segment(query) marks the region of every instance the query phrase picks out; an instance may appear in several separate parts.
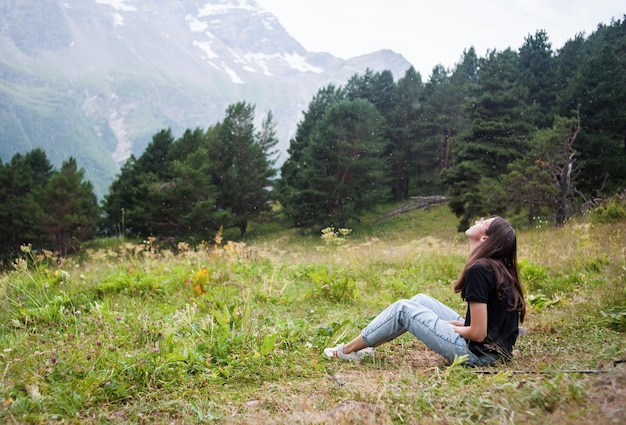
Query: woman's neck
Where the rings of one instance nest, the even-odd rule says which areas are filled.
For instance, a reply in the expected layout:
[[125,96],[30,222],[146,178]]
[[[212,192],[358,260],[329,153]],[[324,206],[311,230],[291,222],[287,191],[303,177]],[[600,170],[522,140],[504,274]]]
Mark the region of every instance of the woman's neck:
[[474,252],[481,244],[483,242],[479,241],[475,241],[470,239],[469,244],[469,253],[468,257],[472,257],[471,256]]

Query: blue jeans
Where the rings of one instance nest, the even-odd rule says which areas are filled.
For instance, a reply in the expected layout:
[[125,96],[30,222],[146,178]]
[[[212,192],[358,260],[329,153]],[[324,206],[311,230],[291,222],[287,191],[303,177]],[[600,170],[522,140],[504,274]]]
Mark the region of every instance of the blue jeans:
[[442,303],[427,295],[419,294],[409,300],[400,300],[392,304],[381,313],[363,329],[362,336],[367,345],[371,347],[393,340],[408,331],[419,339],[428,347],[442,356],[450,363],[454,361],[455,357],[468,356],[466,364],[470,366],[483,365],[491,365],[497,361],[498,357],[494,355],[477,356],[468,349],[467,341],[454,330],[448,321],[465,321],[462,317],[453,310]]

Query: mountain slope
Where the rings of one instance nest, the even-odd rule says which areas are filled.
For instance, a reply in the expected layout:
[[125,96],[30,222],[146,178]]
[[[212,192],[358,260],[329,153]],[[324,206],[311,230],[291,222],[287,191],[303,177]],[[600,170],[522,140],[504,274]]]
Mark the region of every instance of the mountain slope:
[[388,69],[399,79],[410,65],[403,57],[390,51],[382,51],[344,61],[325,53],[309,53],[285,31],[273,15],[265,11],[253,0],[189,0],[170,2],[155,0],[10,0],[0,3],[0,157],[5,162],[15,153],[41,146],[56,167],[72,154],[93,183],[99,196],[105,194],[119,167],[132,153],[140,154],[157,130],[170,127],[176,136],[188,128],[205,128],[221,120],[228,105],[242,100],[255,104],[259,121],[270,109],[278,123],[279,148],[284,158],[288,140],[308,103],[319,88],[329,83],[344,84],[353,74]]

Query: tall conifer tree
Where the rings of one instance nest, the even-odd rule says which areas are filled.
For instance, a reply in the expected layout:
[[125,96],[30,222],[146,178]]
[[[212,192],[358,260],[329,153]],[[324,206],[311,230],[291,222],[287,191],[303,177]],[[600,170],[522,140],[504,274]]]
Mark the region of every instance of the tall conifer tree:
[[240,229],[241,236],[245,237],[249,220],[267,210],[273,178],[276,174],[271,156],[277,141],[274,130],[275,125],[271,113],[263,120],[263,129],[255,135],[254,120],[255,107],[245,102],[239,102],[227,108],[226,117],[219,128],[218,134],[213,151],[216,155],[216,167],[214,171],[214,182],[220,191],[218,203],[220,208],[231,212],[234,225]]
[[382,201],[388,188],[388,180],[384,162],[382,158],[386,150],[381,128],[383,118],[373,105],[365,99],[356,99],[352,101],[341,100],[327,109],[322,119],[317,122],[309,137],[308,143],[302,152],[301,161],[296,164],[299,178],[294,180],[290,187],[296,195],[289,199],[288,214],[293,224],[301,226],[309,226],[314,224],[344,226],[348,219],[355,218],[366,208]]
[[60,170],[54,173],[46,185],[42,193],[41,200],[46,212],[42,220],[43,226],[49,236],[53,249],[59,255],[64,256],[70,251],[76,250],[79,246],[80,242],[90,239],[93,235],[98,224],[99,216],[99,209],[96,196],[93,190],[93,185],[88,181],[84,181],[84,169],[78,169],[75,158],[71,157],[63,163]]
[[20,245],[29,243],[36,247],[47,243],[48,237],[40,225],[45,212],[46,205],[41,202],[40,196],[42,188],[47,184],[53,173],[53,168],[46,155],[42,149],[37,148],[25,154],[15,154],[10,161],[0,166],[0,223],[0,256],[4,255],[6,259],[19,252]]
[[470,109],[470,125],[460,134],[458,142],[453,146],[454,163],[444,173],[444,178],[450,185],[450,207],[460,219],[459,230],[467,228],[471,218],[491,213],[500,212],[504,207],[503,201],[493,196],[497,178],[507,170],[507,165],[519,157],[526,148],[525,140],[532,132],[533,126],[526,121],[527,113],[527,89],[519,83],[518,58],[516,53],[508,49],[499,53],[493,51],[481,62],[478,86],[471,102],[465,105]]

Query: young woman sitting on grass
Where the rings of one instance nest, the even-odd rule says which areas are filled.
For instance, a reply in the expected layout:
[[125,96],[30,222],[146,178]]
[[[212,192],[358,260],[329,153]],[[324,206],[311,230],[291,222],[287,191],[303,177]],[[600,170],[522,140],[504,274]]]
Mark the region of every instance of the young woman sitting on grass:
[[506,220],[500,217],[479,220],[466,231],[470,247],[469,257],[463,270],[453,287],[467,303],[467,310],[465,319],[446,305],[424,294],[419,294],[409,300],[400,300],[390,305],[362,330],[360,335],[348,343],[323,350],[326,356],[355,361],[372,352],[374,347],[394,339],[408,331],[451,363],[456,357],[467,355],[466,364],[472,366],[493,364],[500,360],[506,361],[512,357],[512,350],[519,333],[519,323],[524,321],[525,303],[517,266],[517,247],[515,231]]

